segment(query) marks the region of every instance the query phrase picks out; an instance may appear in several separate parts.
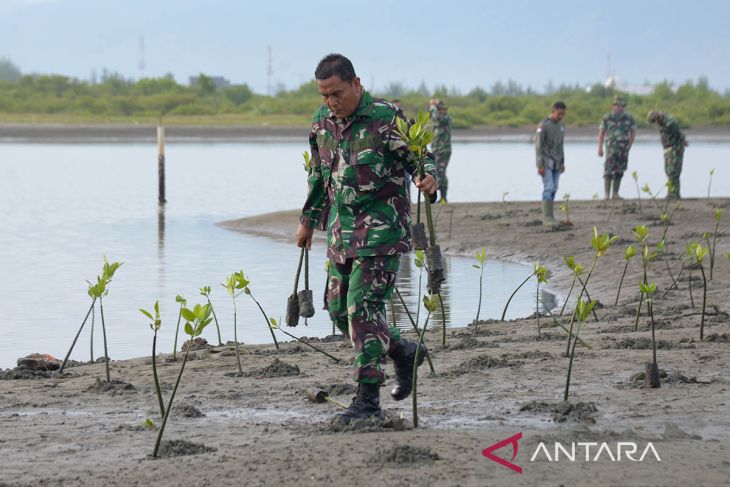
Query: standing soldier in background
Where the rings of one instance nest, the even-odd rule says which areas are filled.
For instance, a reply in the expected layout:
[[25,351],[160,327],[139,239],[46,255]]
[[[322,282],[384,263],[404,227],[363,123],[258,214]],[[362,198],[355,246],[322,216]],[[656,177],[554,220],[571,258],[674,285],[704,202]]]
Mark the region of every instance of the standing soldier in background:
[[[603,117],[599,128],[598,151],[598,157],[604,157],[604,139],[606,144],[606,157],[604,165],[604,199],[619,199],[619,187],[624,173],[627,169],[629,152],[634,142],[636,131],[635,119],[628,113],[624,111],[626,103],[625,98],[621,95],[616,95],[614,98],[612,111],[607,113]],[[611,196],[611,187],[613,191]]]
[[562,121],[566,111],[566,106],[562,101],[558,101],[553,104],[551,114],[538,125],[536,136],[536,162],[538,174],[542,177],[544,189],[542,195],[543,226],[554,226],[558,224],[554,217],[554,200],[558,187],[559,177],[565,171],[564,158],[564,126]]
[[451,118],[448,114],[446,104],[442,101],[438,101],[434,104],[432,103],[430,107],[431,115],[434,125],[434,139],[431,145],[438,172],[438,188],[440,192],[440,201],[446,204],[447,200],[448,180],[446,173],[452,152],[451,143]]
[[[348,408],[336,417],[337,422],[347,424],[357,419],[383,418],[380,402],[380,387],[385,380],[382,364],[387,354],[394,362],[396,385],[390,393],[395,400],[403,400],[411,393],[414,361],[417,345],[400,337],[399,328],[387,326],[385,304],[393,293],[401,255],[411,249],[409,230],[411,205],[407,190],[406,170],[410,173],[417,188],[428,195],[436,192],[435,166],[429,156],[424,163],[426,173],[422,180],[417,174],[414,157],[398,132],[396,120],[405,118],[402,112],[386,101],[374,98],[362,86],[350,61],[340,54],[330,54],[322,59],[315,70],[316,85],[324,103],[314,114],[309,140],[312,155],[308,184],[308,195],[301,214],[296,236],[297,246],[311,248],[313,229],[327,230],[328,282],[326,300],[330,317],[343,334],[349,337],[355,350],[353,377],[358,383],[357,394]],[[425,357],[426,349],[424,345],[418,357]]]
[[682,169],[684,150],[685,146],[689,145],[676,120],[672,116],[661,111],[651,110],[647,116],[648,123],[657,123],[661,138],[661,142],[664,149],[665,171],[668,181],[668,198],[680,198],[680,177]]

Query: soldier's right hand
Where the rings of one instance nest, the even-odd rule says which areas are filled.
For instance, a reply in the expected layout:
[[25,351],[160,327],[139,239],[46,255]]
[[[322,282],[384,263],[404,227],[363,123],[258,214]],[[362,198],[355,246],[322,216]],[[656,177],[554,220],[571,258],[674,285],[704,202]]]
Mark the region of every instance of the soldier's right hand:
[[302,247],[306,246],[307,249],[311,249],[312,239],[313,233],[313,229],[301,223],[300,222],[297,228],[296,235],[297,246],[301,248]]
[[537,171],[540,176],[544,176],[545,174],[545,168],[543,167],[539,167],[537,170]]
[[604,154],[603,149],[604,148],[600,147],[598,149],[598,155],[599,157],[603,157]]

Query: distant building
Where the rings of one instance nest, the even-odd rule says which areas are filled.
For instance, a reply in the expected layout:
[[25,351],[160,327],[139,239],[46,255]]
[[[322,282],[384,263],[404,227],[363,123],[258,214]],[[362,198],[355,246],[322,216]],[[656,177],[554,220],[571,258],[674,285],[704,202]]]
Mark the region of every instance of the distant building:
[[[604,83],[604,87],[625,93],[637,95],[648,95],[653,93],[655,88],[654,86],[647,83],[642,85],[631,85],[626,83],[618,76],[614,74],[608,77]],[[676,87],[672,86],[672,91],[676,91]]]
[[[231,86],[231,82],[224,77],[220,76],[208,76],[213,81],[215,85],[217,90],[223,89]],[[191,76],[189,79],[189,86],[193,87],[198,85],[199,76]]]

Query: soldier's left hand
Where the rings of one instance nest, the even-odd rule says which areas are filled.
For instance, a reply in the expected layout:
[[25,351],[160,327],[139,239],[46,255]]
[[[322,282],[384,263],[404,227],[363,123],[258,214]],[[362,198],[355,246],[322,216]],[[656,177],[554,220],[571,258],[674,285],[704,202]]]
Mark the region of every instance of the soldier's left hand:
[[414,182],[417,188],[424,193],[431,195],[435,193],[437,189],[437,184],[435,179],[432,175],[428,174],[422,180],[417,174],[414,178]]

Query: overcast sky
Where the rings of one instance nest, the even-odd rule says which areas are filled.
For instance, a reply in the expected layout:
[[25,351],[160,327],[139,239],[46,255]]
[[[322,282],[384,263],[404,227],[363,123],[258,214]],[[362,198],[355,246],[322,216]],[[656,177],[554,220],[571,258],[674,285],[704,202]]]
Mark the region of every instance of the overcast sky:
[[[477,85],[487,88],[496,81],[511,79],[541,91],[546,84],[603,82],[609,71],[608,55],[615,74],[632,84],[670,80],[677,82],[707,76],[713,89],[730,90],[730,1],[625,0],[500,1],[333,1],[145,0],[0,0],[0,56],[11,59],[24,72],[58,73],[86,79],[105,68],[135,78],[172,73],[180,83],[199,72],[224,76],[236,83],[246,82],[257,92],[267,91],[268,46],[273,53],[272,84],[284,83],[289,89],[311,79],[316,62],[327,52],[340,52],[350,57],[366,87],[382,87],[392,81],[415,87],[424,81],[429,88],[441,84],[467,91]],[[138,68],[143,54],[146,69]],[[144,38],[144,55],[140,48],[140,38]]]

